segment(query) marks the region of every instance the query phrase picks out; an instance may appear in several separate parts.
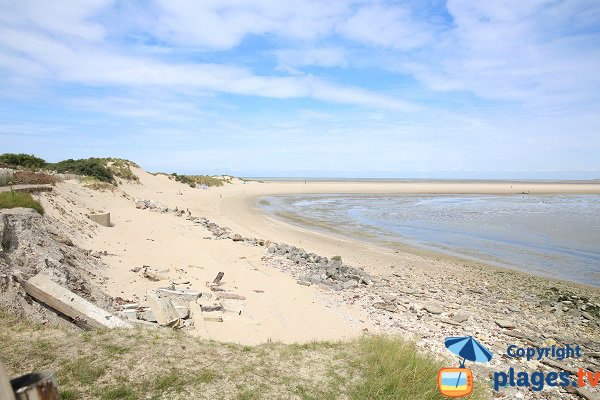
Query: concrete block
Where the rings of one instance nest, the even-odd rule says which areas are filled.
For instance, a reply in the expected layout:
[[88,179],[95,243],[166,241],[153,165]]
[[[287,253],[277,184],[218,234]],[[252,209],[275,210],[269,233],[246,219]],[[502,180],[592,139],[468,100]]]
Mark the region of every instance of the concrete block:
[[93,221],[100,225],[104,226],[109,227],[111,226],[110,217],[110,213],[102,213],[98,214],[88,214],[88,218]]

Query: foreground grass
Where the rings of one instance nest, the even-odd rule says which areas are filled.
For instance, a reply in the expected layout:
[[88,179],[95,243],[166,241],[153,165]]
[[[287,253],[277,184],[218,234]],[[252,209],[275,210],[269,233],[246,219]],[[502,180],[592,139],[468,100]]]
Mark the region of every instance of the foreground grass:
[[[348,342],[318,342],[288,345],[269,343],[256,346],[243,346],[196,339],[181,332],[140,330],[80,332],[19,321],[13,315],[0,311],[0,356],[12,376],[45,369],[56,371],[62,399],[223,399],[417,399],[444,399],[436,391],[436,374],[440,365],[434,359],[422,356],[413,345],[396,338],[380,337],[368,337]],[[485,395],[478,393],[471,399],[482,399]]]
[[34,200],[30,194],[25,192],[19,192],[11,191],[9,192],[0,192],[0,209],[7,209],[20,207],[29,208],[35,209],[39,214],[44,214],[43,208],[40,202]]

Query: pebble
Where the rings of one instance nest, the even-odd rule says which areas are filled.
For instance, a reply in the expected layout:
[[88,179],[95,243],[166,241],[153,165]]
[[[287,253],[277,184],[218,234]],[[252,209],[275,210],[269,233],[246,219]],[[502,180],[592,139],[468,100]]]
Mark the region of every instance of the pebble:
[[507,320],[501,319],[497,319],[499,320],[495,320],[495,322],[499,327],[507,329],[513,329],[516,327],[515,323],[512,322]]

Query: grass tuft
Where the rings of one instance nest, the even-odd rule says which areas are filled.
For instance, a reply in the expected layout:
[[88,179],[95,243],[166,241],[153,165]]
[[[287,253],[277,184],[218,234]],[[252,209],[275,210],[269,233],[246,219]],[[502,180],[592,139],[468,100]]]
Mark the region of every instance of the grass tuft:
[[30,208],[35,210],[39,213],[43,215],[44,214],[44,210],[40,202],[32,198],[31,194],[24,192],[20,192],[12,191],[10,192],[0,192],[0,209],[9,209],[21,207],[26,208]]

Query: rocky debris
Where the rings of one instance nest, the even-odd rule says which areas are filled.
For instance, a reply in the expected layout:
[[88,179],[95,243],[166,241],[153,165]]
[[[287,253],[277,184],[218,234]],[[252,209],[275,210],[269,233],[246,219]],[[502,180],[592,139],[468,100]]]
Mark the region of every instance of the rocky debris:
[[92,257],[91,252],[77,247],[67,236],[68,228],[59,221],[47,215],[43,216],[31,209],[16,208],[0,210],[0,307],[37,322],[51,322],[64,324],[65,320],[57,315],[51,310],[31,300],[22,287],[13,277],[19,272],[24,281],[40,273],[50,277],[52,281],[101,308],[110,312],[114,310],[112,298],[90,283],[90,279],[105,267],[98,258]]
[[578,373],[578,368],[572,367],[563,362],[549,358],[542,358],[541,363],[556,369],[569,372],[569,373],[574,375]]
[[143,268],[142,275],[146,278],[152,281],[158,281],[167,280],[168,278],[165,274],[155,270],[150,267],[145,265]]
[[344,264],[339,260],[335,260],[320,256],[316,254],[307,252],[303,249],[285,244],[272,243],[268,248],[267,253],[273,257],[281,256],[288,260],[296,267],[298,280],[299,284],[307,286],[311,284],[316,285],[324,285],[326,289],[341,290],[355,287],[360,284],[369,285],[373,283],[373,279],[371,275],[361,269]]
[[583,388],[578,388],[577,387],[576,392],[582,399],[587,400],[599,400],[600,398],[600,394],[591,392],[589,389]]
[[[246,297],[237,293],[219,288],[216,284],[207,282],[207,285],[214,293],[200,291],[185,287],[164,287],[148,291],[144,302],[130,303],[124,303],[121,307],[121,312],[128,320],[137,322],[142,321],[152,325],[143,325],[153,327],[157,326],[178,329],[184,328],[205,330],[204,322],[223,322],[223,314],[230,311],[240,315]],[[231,301],[239,305],[227,307],[225,303]],[[222,278],[224,273],[219,273],[218,278]],[[201,320],[202,324],[198,325]]]
[[494,321],[499,327],[507,329],[514,329],[516,326],[514,322],[508,320],[502,319],[498,319]]
[[454,321],[458,323],[462,323],[466,321],[470,318],[470,316],[466,314],[462,314],[458,313],[460,314],[455,314],[451,316],[451,319]]
[[426,311],[432,314],[442,314],[443,312],[443,308],[439,305],[430,303],[425,305],[424,308]]
[[[241,234],[232,232],[230,228],[222,227],[206,218],[192,216],[188,211],[187,218],[196,224],[202,226],[212,233],[214,239],[230,239],[235,242],[241,242],[253,246],[267,246],[267,254],[284,257],[303,269],[303,276],[310,276],[309,280],[297,273],[299,284],[307,286],[311,284],[318,285],[325,289],[331,289],[337,291],[356,287],[360,284],[369,285],[373,283],[373,277],[363,270],[344,264],[339,256],[329,259],[313,253],[309,253],[302,249],[282,243],[273,243],[263,239],[243,237]],[[136,200],[135,203],[137,208],[163,210],[160,212],[173,212],[181,217],[183,214],[175,208],[174,210],[164,207],[160,207],[156,204],[147,200]]]

